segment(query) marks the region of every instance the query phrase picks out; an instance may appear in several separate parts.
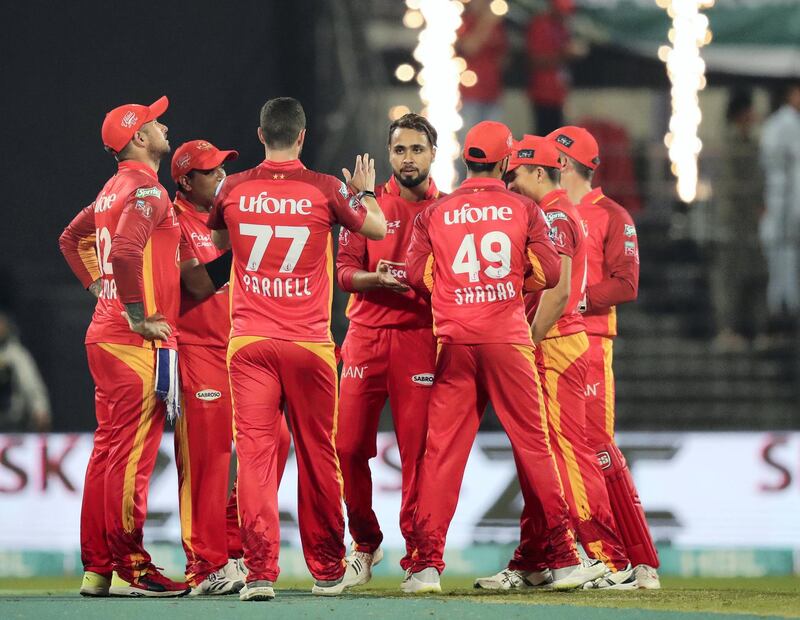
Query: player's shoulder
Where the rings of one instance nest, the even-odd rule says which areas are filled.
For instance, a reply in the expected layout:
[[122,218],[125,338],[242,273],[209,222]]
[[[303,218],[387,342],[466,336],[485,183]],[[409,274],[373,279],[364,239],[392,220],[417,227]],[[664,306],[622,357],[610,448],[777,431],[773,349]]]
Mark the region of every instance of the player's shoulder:
[[616,220],[621,219],[627,221],[631,221],[632,219],[627,209],[613,199],[603,194],[597,202],[596,204],[608,214],[610,220]]

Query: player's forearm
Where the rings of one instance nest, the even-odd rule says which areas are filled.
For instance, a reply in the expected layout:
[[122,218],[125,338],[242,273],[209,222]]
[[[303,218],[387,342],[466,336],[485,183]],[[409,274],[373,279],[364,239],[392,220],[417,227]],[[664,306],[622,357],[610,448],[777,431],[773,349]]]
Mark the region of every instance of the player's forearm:
[[130,321],[137,324],[143,322],[145,318],[144,305],[142,302],[137,302],[133,303],[124,303],[126,313],[127,313]]
[[587,288],[586,296],[587,304],[587,313],[598,312],[604,311],[613,306],[624,303],[635,301],[638,294],[638,290],[631,278],[627,277],[613,277],[607,279]]
[[565,308],[569,297],[569,291],[566,292],[559,288],[545,290],[541,296],[532,324],[532,336],[535,344],[541,342],[563,314]]
[[129,247],[125,240],[120,239],[112,249],[110,260],[112,266],[119,299],[124,304],[131,304],[143,302],[143,280],[142,276],[143,262],[142,249],[135,247]]
[[216,292],[216,288],[209,275],[204,265],[200,264],[196,258],[191,260],[181,263],[181,284],[185,291],[195,300],[201,301],[211,296]]
[[59,238],[59,248],[72,272],[86,289],[100,276],[98,261],[93,246],[93,239],[84,238],[76,234],[70,225],[64,230]]
[[376,199],[371,196],[364,196],[361,202],[367,210],[366,217],[362,226],[358,232],[369,239],[376,240],[382,240],[386,235],[387,229],[385,217]]
[[229,232],[226,230],[212,230],[211,233],[212,237],[212,241],[217,248],[221,250],[225,250],[230,249],[230,241]]
[[377,273],[371,272],[352,266],[339,266],[337,270],[337,282],[341,290],[350,293],[354,293],[363,292],[375,289],[379,287],[378,277]]

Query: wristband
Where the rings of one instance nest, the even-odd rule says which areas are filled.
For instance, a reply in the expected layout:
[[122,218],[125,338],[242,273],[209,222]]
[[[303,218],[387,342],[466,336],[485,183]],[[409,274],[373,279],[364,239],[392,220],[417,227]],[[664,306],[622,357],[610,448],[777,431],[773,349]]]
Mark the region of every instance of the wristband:
[[361,200],[366,196],[370,196],[374,199],[376,199],[376,195],[374,191],[368,190],[363,190],[357,194],[357,199]]

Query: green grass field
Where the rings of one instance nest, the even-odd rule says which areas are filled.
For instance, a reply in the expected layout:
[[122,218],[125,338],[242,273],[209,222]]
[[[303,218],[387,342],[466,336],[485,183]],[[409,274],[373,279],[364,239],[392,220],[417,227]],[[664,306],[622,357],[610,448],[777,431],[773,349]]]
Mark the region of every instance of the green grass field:
[[564,593],[541,591],[506,595],[472,589],[472,581],[461,577],[448,578],[446,573],[442,581],[444,593],[436,596],[410,597],[400,594],[398,578],[381,577],[337,599],[326,599],[310,596],[310,580],[281,580],[276,586],[277,598],[269,603],[241,603],[236,596],[162,600],[120,599],[84,599],[77,594],[79,578],[0,579],[0,616],[3,620],[65,618],[138,620],[167,617],[171,620],[198,620],[228,616],[239,618],[328,618],[333,616],[367,618],[453,617],[462,620],[477,618],[540,618],[617,620],[709,617],[734,616],[740,620],[746,617],[800,617],[800,578],[784,577],[744,579],[696,579],[664,578],[662,591],[594,592],[577,591]]

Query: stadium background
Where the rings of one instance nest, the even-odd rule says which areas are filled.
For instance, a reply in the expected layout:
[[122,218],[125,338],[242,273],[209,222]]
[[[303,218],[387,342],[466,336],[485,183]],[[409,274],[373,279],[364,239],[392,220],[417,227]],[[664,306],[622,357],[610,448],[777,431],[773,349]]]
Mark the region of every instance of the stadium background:
[[[76,211],[90,202],[115,165],[100,145],[99,128],[105,111],[125,101],[149,102],[166,93],[172,102],[165,118],[172,147],[199,136],[242,153],[230,171],[257,163],[263,154],[255,136],[259,107],[269,97],[288,94],[303,101],[310,124],[303,160],[309,166],[335,175],[364,149],[378,156],[379,179],[389,175],[384,151],[389,109],[400,104],[419,110],[417,88],[393,77],[396,65],[411,61],[417,33],[401,25],[406,6],[397,0],[366,0],[220,3],[203,0],[191,2],[75,3],[27,2],[3,6],[7,35],[0,43],[3,58],[5,182],[4,250],[0,255],[0,308],[12,314],[48,385],[53,409],[53,435],[0,435],[0,490],[4,527],[0,539],[0,577],[76,570],[77,522],[70,515],[79,501],[88,435],[93,427],[92,392],[82,344],[92,300],[75,282],[57,250],[57,236]],[[759,114],[769,114],[771,92],[783,78],[800,75],[800,43],[790,44],[800,22],[800,7],[796,1],[764,2],[761,8],[773,10],[770,36],[792,60],[782,70],[766,65],[738,73],[736,59],[707,74],[708,86],[699,96],[703,112],[700,198],[689,206],[677,200],[663,141],[669,118],[669,81],[655,51],[666,39],[668,17],[659,16],[652,31],[638,29],[644,41],[631,41],[636,25],[604,20],[603,5],[624,11],[650,2],[579,2],[578,16],[590,45],[589,54],[573,66],[574,81],[566,111],[568,120],[601,119],[621,125],[629,135],[635,183],[619,189],[641,205],[634,213],[643,254],[640,301],[621,309],[616,354],[618,426],[669,574],[742,575],[790,574],[800,566],[800,455],[797,343],[753,353],[719,353],[710,346],[714,328],[709,291],[714,175],[719,163],[725,106],[731,87],[754,86]],[[519,504],[505,446],[493,416],[488,414],[464,494],[486,499],[458,525],[455,546],[463,572],[497,565],[506,554]],[[506,18],[512,44],[502,111],[517,136],[529,129],[531,120],[525,94],[524,27],[540,1],[512,1]],[[177,542],[171,445],[165,442],[153,491],[148,536],[161,542]],[[393,529],[396,468],[391,436],[383,436],[378,468],[387,534]],[[344,295],[336,296],[334,335],[339,343],[345,334]],[[292,493],[284,489],[287,540],[292,543]],[[161,550],[166,564],[180,567],[180,550],[169,545]],[[303,570],[290,548],[283,563],[286,571]],[[173,189],[162,166],[161,181]],[[733,2],[739,9],[759,5]]]

